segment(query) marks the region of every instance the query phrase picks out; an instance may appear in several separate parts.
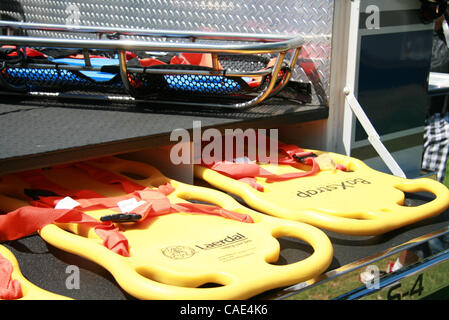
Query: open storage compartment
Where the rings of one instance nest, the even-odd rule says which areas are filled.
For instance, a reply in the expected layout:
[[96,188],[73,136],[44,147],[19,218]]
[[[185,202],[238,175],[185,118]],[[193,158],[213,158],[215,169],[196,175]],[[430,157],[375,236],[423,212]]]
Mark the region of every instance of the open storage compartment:
[[[379,33],[404,32],[404,23],[423,32],[427,27],[412,19],[393,19],[394,26],[365,30],[367,26],[362,19],[372,17],[364,13],[368,5],[379,4],[381,21],[393,13],[401,17],[415,17],[420,1],[296,1],[229,1],[225,2],[193,1],[112,0],[106,4],[96,4],[83,0],[46,1],[40,4],[27,0],[1,0],[0,13],[5,19],[25,22],[3,21],[1,27],[9,33],[1,38],[0,45],[8,45],[2,72],[0,126],[0,174],[10,173],[114,155],[121,158],[148,162],[175,178],[190,183],[193,179],[190,165],[175,167],[167,160],[173,140],[169,138],[174,129],[182,128],[193,134],[195,120],[205,129],[278,128],[282,141],[306,147],[343,152],[351,149],[354,120],[345,98],[344,85],[357,84],[355,59],[360,35],[380,39]],[[434,255],[427,254],[415,264],[380,279],[380,291],[372,291],[358,280],[365,267],[375,266],[381,271],[401,253],[448,236],[448,210],[438,217],[385,235],[370,237],[351,237],[328,232],[334,247],[334,259],[329,269],[319,278],[264,293],[253,299],[322,299],[393,298],[422,282],[427,291],[436,290],[429,285],[447,266],[447,248]],[[25,267],[23,271],[34,282],[52,291],[66,293],[67,266],[79,266],[83,280],[82,290],[71,290],[76,299],[131,299],[116,286],[108,273],[90,262],[47,245],[37,235],[7,243]],[[293,261],[303,245],[288,238],[282,239],[281,258],[287,263]],[[288,97],[289,89],[298,90],[297,83],[309,86],[309,101]],[[44,48],[58,48],[62,56],[48,54],[46,59],[26,55],[26,47],[42,53]],[[173,64],[171,58],[191,55],[206,59],[208,63]],[[76,60],[77,64],[47,60],[48,56]],[[69,15],[78,19],[78,24],[63,25]],[[376,114],[392,111],[388,107],[375,109]],[[44,266],[49,272],[40,272],[36,265]],[[163,62],[145,66],[153,59]],[[255,86],[249,79],[259,80]]]

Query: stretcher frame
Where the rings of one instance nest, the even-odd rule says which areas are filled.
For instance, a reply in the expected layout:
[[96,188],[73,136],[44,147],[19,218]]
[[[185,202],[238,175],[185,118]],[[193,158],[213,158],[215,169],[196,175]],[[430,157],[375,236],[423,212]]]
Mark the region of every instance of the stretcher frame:
[[[244,101],[240,101],[227,104],[216,101],[209,102],[183,101],[176,101],[176,104],[227,108],[236,109],[245,109],[257,105],[267,98],[276,94],[283,89],[290,79],[304,41],[301,35],[276,35],[262,34],[201,32],[141,29],[132,29],[109,27],[75,26],[4,21],[0,20],[0,28],[6,29],[8,35],[0,36],[0,45],[54,48],[73,48],[82,49],[84,58],[84,66],[42,64],[26,64],[25,68],[40,69],[57,69],[73,71],[101,71],[101,67],[92,66],[89,55],[89,50],[108,50],[119,54],[119,71],[121,80],[126,91],[130,94],[132,90],[128,76],[130,72],[140,74],[179,75],[222,76],[231,78],[244,77],[269,77],[260,90],[246,97]],[[126,52],[133,50],[160,52],[187,53],[210,53],[212,57],[212,70],[175,70],[168,67],[163,69],[151,69],[143,67],[127,67]],[[251,71],[245,71],[219,70],[219,54],[247,55],[270,54],[277,56],[273,66],[261,70]],[[13,35],[15,31],[23,31],[36,30],[67,33],[78,38],[50,38]],[[191,42],[179,42],[136,40],[136,38],[150,38],[166,40],[183,39]],[[95,39],[79,38],[83,34],[95,35]],[[174,103],[170,98],[164,100],[157,100],[158,103]],[[292,51],[290,59],[285,58],[289,52]],[[126,36],[132,38],[122,39]],[[279,76],[282,69],[283,75]],[[224,41],[224,44],[216,41]]]

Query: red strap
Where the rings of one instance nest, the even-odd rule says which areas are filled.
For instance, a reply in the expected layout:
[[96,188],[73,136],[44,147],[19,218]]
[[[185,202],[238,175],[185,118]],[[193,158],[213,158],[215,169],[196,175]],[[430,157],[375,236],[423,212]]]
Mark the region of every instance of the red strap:
[[[299,164],[295,157],[303,159],[304,164],[311,166],[311,170],[307,171],[290,173],[277,175],[270,172],[256,163],[259,159],[253,159],[253,162],[243,162],[217,161],[213,162],[209,161],[203,161],[202,165],[230,177],[248,184],[259,191],[263,191],[263,186],[257,184],[255,178],[258,177],[266,178],[268,182],[282,181],[309,176],[313,175],[320,171],[320,167],[313,157],[313,153],[304,150],[294,145],[288,145],[278,142],[278,149],[283,154],[278,159],[277,163],[290,165]],[[272,140],[261,135],[256,135],[257,140],[256,142],[258,145],[258,139],[266,139],[265,144],[269,150]],[[225,146],[226,141],[224,136],[223,139],[223,146]],[[226,150],[221,151],[226,152]]]
[[162,65],[167,64],[157,59],[153,58],[144,58],[139,60],[141,65],[144,67],[147,67],[155,65]]
[[219,161],[207,166],[211,169],[222,173],[235,179],[251,178],[258,177],[269,177],[274,175],[272,173],[264,169],[255,162],[248,162],[238,163],[227,161]]
[[13,270],[13,267],[11,262],[0,254],[0,299],[7,300],[13,300],[22,298],[23,296],[21,285],[19,281],[11,278]]
[[219,216],[229,219],[237,220],[238,221],[248,223],[254,223],[253,219],[249,215],[237,213],[237,212],[227,210],[217,206],[208,205],[192,203],[179,203],[172,206],[172,208],[176,210],[176,212],[186,212],[194,214],[198,213],[201,214],[205,214]]
[[305,164],[313,167],[309,171],[295,172],[278,175],[273,176],[267,178],[267,182],[272,182],[289,180],[299,178],[310,176],[314,175],[320,171],[320,168],[317,162],[311,157],[305,159]]
[[[175,56],[170,60],[170,64],[182,64],[198,66],[202,66],[212,68],[213,66],[212,59],[212,55],[209,53],[203,54],[205,53],[179,53],[181,54]],[[219,70],[223,69],[220,63],[219,66]]]
[[[299,58],[298,59],[300,67],[303,69],[307,76],[309,76],[312,74],[317,73],[317,69],[313,61],[314,57],[311,57],[310,53],[311,49],[305,46],[303,46],[300,52]],[[314,49],[312,52],[316,52]]]
[[[66,210],[53,209],[58,201],[67,196],[72,197],[78,201],[93,202],[107,202],[108,198],[91,190],[72,191],[61,186],[46,178],[43,174],[41,169],[18,173],[15,174],[29,184],[31,188],[46,190],[56,193],[59,196],[49,197],[41,197],[37,200],[30,201],[31,206],[24,207],[11,212],[4,216],[0,216],[0,230],[4,230],[3,235],[0,231],[0,239],[4,237],[8,240],[14,240],[36,232],[45,226],[52,223],[72,223],[87,224],[92,226],[97,234],[104,240],[103,244],[114,252],[118,253],[125,256],[129,256],[129,250],[127,240],[111,222],[100,222],[79,210],[80,209]],[[107,181],[114,181],[111,176],[101,175],[101,179],[110,179]],[[96,209],[92,206],[91,210]]]
[[172,204],[163,192],[159,191],[168,187],[167,184],[162,189],[156,190],[151,189],[140,191],[136,191],[134,194],[137,199],[147,201],[148,203],[137,208],[133,213],[141,214],[143,216],[141,221],[145,221],[146,218],[158,216],[173,213],[178,213],[182,212],[194,214],[206,214],[224,217],[224,218],[236,220],[241,222],[252,223],[254,222],[251,216],[227,210],[217,206],[192,203],[180,203]]
[[104,240],[103,244],[114,252],[125,256],[129,256],[128,242],[115,226],[112,222],[100,222],[77,209],[60,209],[26,206],[15,210],[5,215],[0,215],[0,241],[15,240],[27,236],[36,232],[45,226],[52,223],[77,223],[92,226],[97,234]]
[[[26,56],[29,57],[35,58],[36,57],[46,57],[46,55],[34,49],[30,48],[26,47],[28,48],[25,48]],[[5,48],[9,48],[16,49],[16,46],[11,46],[5,45],[0,47]],[[17,52],[13,52],[7,55],[13,57],[14,57],[18,55],[18,53]],[[22,51],[23,53],[23,49],[19,49]]]
[[[127,194],[123,196],[111,197],[105,197],[89,190],[85,190],[77,192],[71,192],[49,180],[44,177],[41,170],[35,170],[30,173],[28,177],[26,174],[20,174],[20,176],[35,187],[54,192],[61,196],[49,197],[41,197],[38,201],[29,201],[34,207],[54,208],[58,202],[65,196],[73,197],[80,205],[79,209],[84,210],[110,209],[119,212],[121,211],[116,204],[120,201],[132,198],[148,202],[147,204],[139,207],[134,211],[129,213],[141,214],[145,218],[150,211],[152,216],[160,215],[169,213],[178,212],[172,205],[167,197],[174,189],[169,183],[159,186],[157,190],[148,188],[134,182],[112,172],[84,163],[75,163],[73,166],[84,171],[96,180],[106,184],[119,184]],[[251,220],[250,216],[238,214],[234,215],[223,209],[225,213],[222,217],[233,217],[237,220],[244,222]],[[209,211],[203,211],[204,207],[199,206],[197,212],[191,211],[186,212],[194,213],[201,212],[206,213]],[[97,160],[100,162],[107,162],[108,158]],[[85,193],[88,197],[82,197]],[[195,208],[193,205],[188,208]],[[213,212],[220,212],[219,210]]]
[[258,191],[262,192],[264,191],[264,187],[262,185],[258,184],[255,178],[248,177],[246,178],[237,179],[240,181],[248,184],[252,187]]
[[[80,205],[75,208],[86,211],[104,209],[110,209],[114,211],[120,212],[120,209],[116,203],[133,198],[139,201],[142,200],[147,202],[151,202],[153,208],[159,212],[164,210],[163,209],[168,206],[164,203],[169,202],[166,196],[174,190],[170,185],[163,185],[157,190],[146,188],[142,190],[138,190],[122,196],[93,198],[85,199],[75,199],[78,204]],[[63,197],[42,197],[37,201],[29,201],[34,206],[39,207],[54,208]],[[134,211],[129,213],[137,213],[142,214],[142,209],[138,212]]]
[[305,163],[312,166],[312,170],[300,172],[295,172],[277,175],[269,172],[261,167],[255,163],[236,163],[223,161],[221,162],[216,162],[211,165],[205,165],[215,171],[219,172],[235,179],[247,182],[249,181],[243,178],[251,178],[260,177],[267,178],[266,182],[272,182],[289,180],[313,175],[320,171],[319,166],[313,158],[306,158]]
[[26,48],[26,53],[27,57],[40,57],[45,58],[46,56],[46,55],[34,49],[30,48]]
[[140,206],[128,213],[142,215],[140,222],[144,221],[148,218],[178,212],[210,214],[243,222],[252,223],[253,221],[249,215],[237,213],[215,206],[187,203],[172,204],[166,196],[167,191],[174,190],[169,185],[165,185],[157,190],[147,188],[143,190],[138,190],[130,194],[123,196],[104,198],[80,199],[75,200],[81,205],[74,209],[54,209],[53,207],[61,198],[52,197],[48,202],[49,208],[29,206],[23,207],[0,217],[0,240],[14,240],[31,234],[52,223],[75,223],[89,225],[94,227],[95,231],[104,241],[104,245],[113,251],[125,256],[129,256],[128,243],[126,239],[113,224],[112,222],[100,222],[86,214],[81,210],[109,209],[119,211],[117,204],[120,201],[134,198],[138,201],[142,200],[147,203]]
[[[121,212],[117,205],[118,202],[134,198],[137,201],[144,201],[147,202],[128,213],[132,214],[138,214],[142,216],[139,222],[140,224],[148,218],[173,213],[185,212],[194,214],[198,213],[214,215],[243,222],[253,223],[253,220],[249,215],[233,212],[217,206],[189,203],[182,203],[172,204],[167,197],[174,189],[169,183],[156,189],[145,188],[144,190],[137,190],[127,195],[114,197],[93,199],[80,199],[76,200],[80,205],[81,210],[109,209]],[[52,205],[58,204],[56,200]]]
[[125,54],[126,60],[130,60],[135,58],[138,56],[134,53],[129,51],[126,51]]
[[[175,55],[170,59],[169,64],[178,64],[189,65],[209,67],[211,68],[213,67],[212,58],[212,54],[194,53],[180,53],[179,55]],[[163,65],[168,64],[156,58],[144,58],[139,60],[140,64],[145,67],[149,67],[155,65]],[[221,65],[219,65],[219,69],[223,69]]]
[[[63,195],[52,197],[42,197],[38,200],[29,202],[34,206],[25,206],[0,217],[0,240],[14,240],[31,234],[52,223],[75,223],[87,225],[93,227],[98,236],[103,239],[103,245],[115,252],[124,256],[129,256],[129,248],[127,239],[119,231],[112,222],[100,222],[84,213],[83,210],[110,209],[120,212],[117,202],[134,198],[138,201],[142,200],[147,202],[129,213],[142,214],[141,222],[147,218],[172,213],[181,212],[211,214],[250,223],[254,221],[247,215],[229,211],[215,206],[211,206],[195,204],[172,204],[166,196],[175,190],[169,183],[161,186],[157,189],[151,189],[137,184],[120,176],[84,163],[78,163],[73,166],[83,170],[96,179],[104,183],[113,184],[119,183],[124,190],[134,190],[124,196],[112,197],[92,197],[99,194],[86,190],[82,191],[90,197],[84,198],[78,197],[83,194],[79,192],[71,192],[45,178],[40,170],[31,171],[29,176],[18,174],[35,187],[61,193]],[[73,209],[53,209],[63,196],[75,195],[76,201],[81,205]]]

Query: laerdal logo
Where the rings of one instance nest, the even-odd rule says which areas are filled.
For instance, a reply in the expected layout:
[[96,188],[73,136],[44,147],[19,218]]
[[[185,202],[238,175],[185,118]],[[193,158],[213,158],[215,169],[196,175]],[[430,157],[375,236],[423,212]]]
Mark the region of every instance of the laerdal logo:
[[216,241],[199,245],[197,243],[196,247],[203,250],[208,250],[217,248],[227,246],[231,244],[235,244],[237,242],[243,241],[248,239],[248,238],[240,233],[236,233],[236,234],[227,236],[223,239]]
[[192,248],[185,246],[181,246],[177,245],[179,246],[172,246],[161,249],[162,252],[166,257],[177,260],[182,259],[190,258],[191,257],[195,254],[195,250]]
[[324,186],[319,186],[311,189],[305,190],[300,190],[297,192],[297,196],[304,198],[312,197],[321,193],[334,191],[335,190],[346,190],[354,188],[358,185],[365,184],[363,185],[371,184],[371,182],[361,178],[355,178],[357,179],[353,179],[342,181],[338,183],[329,184]]

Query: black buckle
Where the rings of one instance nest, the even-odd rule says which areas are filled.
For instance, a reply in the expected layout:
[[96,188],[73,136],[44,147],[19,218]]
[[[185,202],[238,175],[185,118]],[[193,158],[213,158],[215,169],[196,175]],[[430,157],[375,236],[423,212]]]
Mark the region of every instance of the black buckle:
[[24,190],[24,194],[33,200],[37,201],[41,198],[39,197],[58,197],[59,195],[51,191],[42,189],[33,189],[25,188]]
[[127,214],[122,213],[120,214],[115,214],[102,216],[100,219],[101,221],[106,222],[110,221],[111,222],[135,222],[141,219],[143,217],[139,214],[135,214],[125,213]]
[[294,155],[292,156],[297,162],[304,163],[306,158],[312,157],[315,158],[317,157],[317,155],[313,153],[312,153],[310,154],[309,154],[301,156]]

